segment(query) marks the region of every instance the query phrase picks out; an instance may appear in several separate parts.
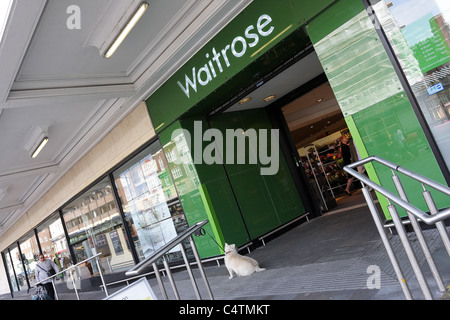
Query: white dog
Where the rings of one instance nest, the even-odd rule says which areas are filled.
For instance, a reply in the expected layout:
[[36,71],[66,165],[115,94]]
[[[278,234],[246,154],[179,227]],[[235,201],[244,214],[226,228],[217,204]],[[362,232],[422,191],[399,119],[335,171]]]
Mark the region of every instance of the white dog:
[[254,259],[238,254],[235,244],[227,245],[229,244],[225,243],[225,265],[230,275],[229,279],[233,279],[233,272],[240,276],[246,276],[250,275],[255,272],[259,272],[265,270],[265,268],[260,268],[257,261]]

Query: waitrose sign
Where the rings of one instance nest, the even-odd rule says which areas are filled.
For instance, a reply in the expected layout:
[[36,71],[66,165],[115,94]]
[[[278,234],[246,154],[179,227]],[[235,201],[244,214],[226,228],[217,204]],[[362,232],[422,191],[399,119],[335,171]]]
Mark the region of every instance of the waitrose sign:
[[256,47],[260,41],[260,37],[267,37],[271,35],[275,28],[271,23],[273,19],[267,14],[262,14],[258,19],[255,25],[249,25],[245,30],[243,35],[236,36],[232,41],[231,44],[228,44],[223,48],[217,51],[215,47],[212,48],[211,53],[206,53],[205,58],[210,60],[206,62],[201,68],[193,67],[192,72],[190,75],[184,74],[184,83],[178,81],[177,83],[185,95],[186,95],[189,99],[192,91],[197,92],[197,86],[207,86],[220,73],[224,73],[224,68],[228,68],[232,65],[229,58],[230,54],[236,58],[241,58],[247,53],[247,49],[250,48]]
[[301,25],[291,0],[280,0],[275,2],[270,0],[255,0],[209,42],[201,49],[167,81],[146,101],[151,119],[158,133],[216,90]]

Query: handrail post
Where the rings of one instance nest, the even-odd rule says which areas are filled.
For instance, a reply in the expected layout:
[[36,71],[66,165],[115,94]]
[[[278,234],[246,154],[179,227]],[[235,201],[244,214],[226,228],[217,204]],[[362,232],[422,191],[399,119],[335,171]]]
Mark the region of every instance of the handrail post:
[[201,296],[191,268],[187,257],[186,252],[184,248],[182,243],[180,243],[179,246],[184,260],[186,265],[187,271],[189,275],[191,282],[192,285],[197,298],[197,300],[201,300]]
[[[440,221],[436,223],[436,227],[439,233],[447,252],[450,258],[450,243],[449,236],[446,229],[445,225],[443,221]],[[430,211],[430,215],[434,215],[438,213],[438,210],[430,192],[430,191],[426,190],[424,186],[423,185],[424,190],[423,192],[423,196],[425,200]]]
[[389,203],[388,208],[397,231],[399,236],[407,255],[420,286],[426,300],[433,300],[433,297],[431,293],[430,289],[421,269],[416,256],[412,248],[403,225],[401,221],[397,211],[394,205],[390,204],[390,201],[388,200]]
[[[435,264],[432,256],[428,246],[422,232],[421,228],[414,215],[413,215],[408,211],[406,211],[412,227],[416,235],[429,266],[438,288],[440,292],[444,292],[446,290],[440,274]],[[409,201],[405,191],[400,180],[399,176],[392,170],[392,174],[393,174],[392,178],[395,186],[401,198],[406,201]]]
[[403,272],[400,266],[397,258],[395,254],[388,238],[383,227],[382,222],[377,209],[374,204],[373,199],[367,186],[363,186],[362,191],[365,198],[374,221],[381,238],[389,257],[404,295],[407,300],[412,300],[412,296],[409,288],[404,278]]
[[168,277],[176,298],[177,300],[181,300],[180,299],[179,293],[174,281],[170,268],[165,255],[163,255],[163,264],[164,266]]
[[99,274],[103,285],[105,290],[105,293],[108,298],[109,295],[108,290],[106,285],[104,279],[103,271],[99,261],[99,257],[98,256],[95,258],[96,264],[99,270]]
[[156,264],[157,263],[153,263],[152,265],[154,270],[155,275],[157,279],[160,289],[164,299],[167,300],[168,300],[168,296],[162,280],[161,277],[159,270]]
[[203,279],[210,298],[212,300],[214,300],[214,298],[208,281],[201,262],[200,257],[199,255],[193,239],[192,234],[189,238],[190,244],[193,252],[201,274]]
[[57,293],[55,282],[55,277],[54,277],[50,280],[52,281],[52,285],[54,290],[55,298],[55,300],[59,300],[59,297]]
[[77,300],[81,300],[80,299],[76,286],[76,284],[74,278],[71,271],[70,273],[69,271],[69,275],[71,279],[73,286],[73,287],[75,291],[76,297],[77,295]]

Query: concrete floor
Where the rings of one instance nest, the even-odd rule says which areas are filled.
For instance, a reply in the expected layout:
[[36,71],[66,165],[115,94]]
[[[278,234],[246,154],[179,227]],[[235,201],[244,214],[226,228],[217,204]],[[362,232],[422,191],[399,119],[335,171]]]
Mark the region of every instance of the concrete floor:
[[[222,260],[220,266],[209,266],[205,269],[214,298],[218,300],[405,300],[404,296],[364,200],[360,191],[356,191],[353,195],[338,199],[338,207],[323,216],[301,224],[282,234],[266,241],[266,245],[255,249],[248,255],[258,261],[266,270],[247,277],[236,277],[230,280]],[[424,236],[428,239],[430,249],[446,286],[450,284],[450,261],[436,230],[424,230]],[[388,234],[414,299],[424,299],[398,237]],[[414,235],[409,233],[410,240],[435,299],[449,299],[449,294],[439,292]],[[173,273],[181,299],[197,299],[186,271]],[[102,291],[80,293],[81,300],[100,300],[106,296]],[[193,269],[203,298],[208,299],[205,286],[197,269]],[[155,279],[150,279],[149,282],[158,298],[162,298],[159,287]],[[166,276],[164,282],[170,299],[174,299],[174,294]],[[60,300],[76,300],[75,294],[60,294]],[[30,300],[30,295],[14,298],[14,300]],[[121,288],[109,289],[110,294]],[[380,283],[371,281],[376,276]],[[11,300],[8,294],[3,299]],[[368,284],[376,287],[370,289]]]

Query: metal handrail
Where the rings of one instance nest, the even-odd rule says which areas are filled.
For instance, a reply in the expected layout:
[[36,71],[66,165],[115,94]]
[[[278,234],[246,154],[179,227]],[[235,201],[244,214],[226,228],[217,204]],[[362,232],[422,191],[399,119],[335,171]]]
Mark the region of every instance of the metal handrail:
[[192,235],[201,229],[204,225],[208,223],[208,219],[195,224],[187,229],[170,241],[164,246],[129,270],[124,274],[127,276],[135,276],[141,274],[147,267],[152,266],[164,299],[168,299],[167,293],[163,284],[156,262],[162,258],[165,269],[175,295],[176,299],[180,300],[180,297],[165,256],[168,252],[176,246],[179,245],[191,282],[197,297],[197,299],[201,299],[201,296],[187,258],[185,250],[181,244],[181,242],[189,238],[190,244],[196,261],[211,300],[214,299],[205,273],[199,255],[192,237]]
[[126,276],[133,276],[138,275],[149,266],[154,263],[159,259],[166,253],[172,249],[181,242],[203,227],[209,221],[205,220],[197,223],[185,230],[180,234],[165,245],[159,249],[150,256],[146,258],[125,273]]
[[[438,288],[442,293],[446,290],[441,277],[432,257],[427,243],[423,235],[418,221],[422,221],[430,225],[435,224],[449,256],[450,256],[450,242],[448,234],[443,221],[450,217],[450,208],[438,210],[429,190],[426,189],[426,185],[446,195],[450,196],[450,188],[407,169],[401,167],[394,163],[376,156],[372,156],[346,166],[345,165],[344,170],[361,181],[363,186],[362,191],[368,205],[369,209],[386,250],[406,299],[411,300],[412,296],[402,270],[388,238],[385,233],[380,216],[370,193],[369,186],[387,198],[388,204],[387,208],[391,216],[393,223],[401,241],[425,299],[432,300],[433,296],[423,273],[417,259],[397,210],[395,206],[391,204],[391,201],[405,209],[418,241],[422,249]],[[373,161],[375,161],[391,169],[392,173],[392,179],[399,195],[399,197],[353,169]],[[423,188],[422,194],[428,207],[430,214],[426,213],[409,203],[408,197],[396,172],[399,172],[421,183]]]
[[370,180],[368,177],[352,169],[370,162],[375,161],[388,167],[392,170],[399,172],[435,189],[445,194],[450,196],[450,188],[402,167],[389,161],[376,156],[371,156],[344,167],[344,170],[381,194],[411,213],[417,218],[430,225],[446,219],[450,218],[450,208],[445,209],[434,215],[430,215],[423,211],[396,195]]
[[[102,252],[99,253],[91,257],[79,262],[78,263],[60,271],[49,277],[36,283],[35,283],[33,287],[35,287],[41,284],[46,281],[51,279],[55,292],[55,294],[58,301],[58,297],[54,281],[55,277],[59,275],[69,271],[90,260],[95,259],[96,259],[97,267],[99,270],[99,275],[100,275],[103,286],[105,286],[105,293],[107,297],[109,294],[106,288],[102,270],[97,258],[101,255],[102,255]],[[69,272],[74,289],[78,300],[80,300],[79,297],[75,284],[73,277],[71,272]]]

